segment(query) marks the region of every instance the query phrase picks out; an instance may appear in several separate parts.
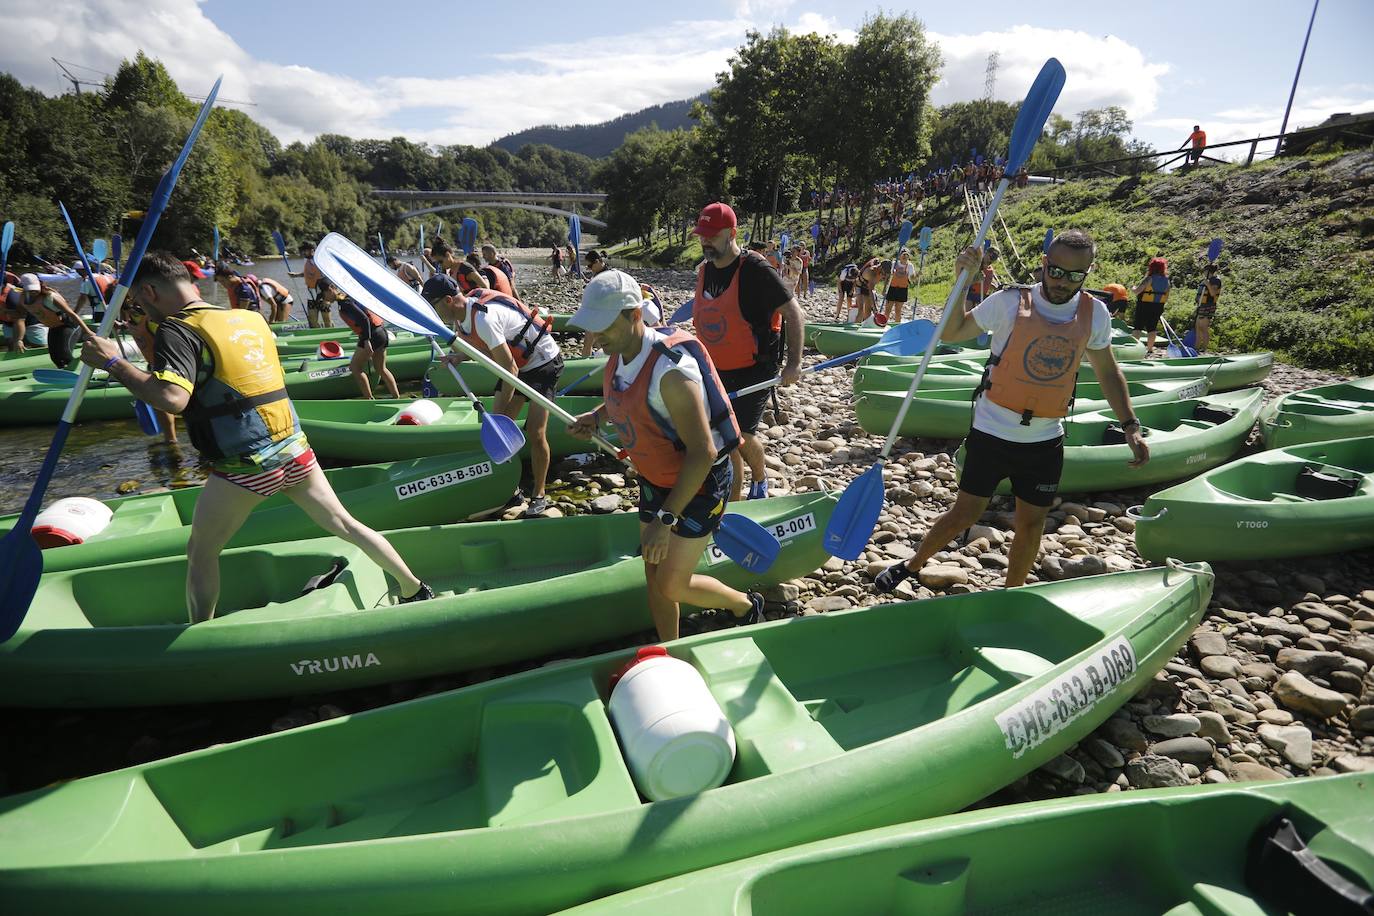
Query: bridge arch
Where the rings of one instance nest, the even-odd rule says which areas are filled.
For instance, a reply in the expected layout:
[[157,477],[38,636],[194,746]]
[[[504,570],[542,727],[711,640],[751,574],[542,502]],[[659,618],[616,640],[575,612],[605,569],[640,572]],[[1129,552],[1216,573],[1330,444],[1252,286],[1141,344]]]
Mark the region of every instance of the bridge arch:
[[443,204],[436,206],[406,211],[401,214],[401,218],[409,218],[458,209],[462,210],[473,209],[504,208],[531,211],[566,217],[578,215],[583,224],[594,227],[605,228],[605,222],[595,218],[559,208],[537,204],[509,201],[480,201]]

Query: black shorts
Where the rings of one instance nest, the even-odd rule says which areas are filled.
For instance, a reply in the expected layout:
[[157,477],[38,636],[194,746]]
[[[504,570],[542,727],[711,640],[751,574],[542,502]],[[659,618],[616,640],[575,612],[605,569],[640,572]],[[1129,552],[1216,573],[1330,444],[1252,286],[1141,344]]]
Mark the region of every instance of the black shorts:
[[909,287],[901,287],[893,286],[888,289],[886,295],[886,301],[893,302],[904,303],[908,301],[909,291]]
[[368,325],[359,332],[357,342],[357,347],[370,346],[374,353],[384,351],[389,344],[390,337],[384,326],[374,326]]
[[[751,434],[758,430],[764,410],[770,395],[770,389],[766,388],[730,401],[741,432]],[[753,366],[731,370],[719,370],[718,373],[727,393],[732,392],[775,377],[778,373],[777,366],[771,363],[761,363]]]
[[1194,318],[1210,320],[1215,317],[1217,309],[1217,303],[1214,301],[1208,304],[1199,304],[1196,308]]
[[854,281],[850,280],[840,280],[840,291],[842,294],[849,295],[853,293],[854,289]]
[[1122,315],[1125,313],[1129,305],[1129,300],[1125,299],[1118,299],[1110,301],[1109,306],[1110,314],[1114,317]]
[[[558,383],[564,369],[564,362],[561,355],[548,362],[533,369],[523,370],[518,374],[518,378],[543,396],[552,399],[557,391]],[[500,391],[503,383],[498,379],[495,390]],[[523,393],[517,392],[518,397],[526,397]]]
[[[733,484],[733,470],[729,459],[722,459],[713,465],[702,486],[685,507],[673,532],[683,538],[703,538],[713,533],[721,522]],[[648,523],[654,519],[672,489],[659,487],[642,478],[640,484],[639,517],[641,522]]]
[[965,457],[958,489],[972,495],[987,498],[992,496],[1003,479],[1010,479],[1014,496],[1030,504],[1043,507],[1051,505],[1058,490],[1064,459],[1064,437],[1033,443],[1009,442],[972,428],[964,443]]
[[1159,321],[1163,314],[1165,306],[1161,303],[1147,303],[1137,299],[1135,315],[1133,325],[1134,330],[1139,331],[1153,332],[1157,330]]

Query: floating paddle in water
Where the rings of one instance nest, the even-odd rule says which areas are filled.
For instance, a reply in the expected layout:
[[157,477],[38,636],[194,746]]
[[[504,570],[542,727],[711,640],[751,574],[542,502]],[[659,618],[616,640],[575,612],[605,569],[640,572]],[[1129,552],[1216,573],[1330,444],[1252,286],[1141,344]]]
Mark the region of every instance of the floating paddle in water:
[[7,221],[0,232],[0,278],[3,278],[7,265],[9,253],[13,242],[15,231],[15,227],[13,221]]
[[[924,351],[934,333],[935,325],[927,319],[917,319],[894,325],[885,332],[877,343],[857,351],[827,360],[802,370],[802,374],[813,373],[858,360],[874,353],[885,352],[900,356],[914,356]],[[781,376],[742,388],[730,394],[731,399],[779,385],[781,381]]]
[[[923,380],[940,337],[960,299],[969,276],[962,270],[947,299],[940,322],[929,343],[896,416],[877,462],[849,485],[841,496],[825,532],[824,547],[834,556],[849,560],[858,559],[869,541],[884,503],[883,467],[890,454],[915,393]],[[1026,159],[1038,138],[1064,84],[1065,71],[1057,59],[1051,58],[1043,66],[1020,109],[1012,132],[1005,175],[999,182],[971,247],[981,249],[1010,181]]]
[[675,310],[669,318],[669,323],[674,324],[690,321],[692,318],[694,303],[694,298],[690,298]]
[[[43,568],[42,555],[30,532],[74,421],[93,370],[89,365],[83,364],[76,384],[56,428],[52,442],[37,475],[30,495],[12,528],[0,542],[0,642],[11,638],[22,623],[36,590]],[[217,78],[205,101],[178,156],[159,181],[130,255],[99,329],[100,336],[109,335],[161,215],[167,205],[178,177],[213,106],[220,84]]]
[[[567,425],[572,425],[577,419],[555,401],[547,398],[444,325],[429,303],[391,272],[383,269],[348,239],[337,233],[329,233],[316,249],[316,264],[321,272],[351,297],[398,327],[438,340],[450,347],[456,347],[485,366],[500,378]],[[771,533],[752,520],[742,517],[730,523],[732,535],[719,547],[733,561],[755,563],[755,571],[763,571],[756,565],[773,551],[767,541],[777,542]],[[623,462],[627,454],[598,433],[591,438],[596,446]]]

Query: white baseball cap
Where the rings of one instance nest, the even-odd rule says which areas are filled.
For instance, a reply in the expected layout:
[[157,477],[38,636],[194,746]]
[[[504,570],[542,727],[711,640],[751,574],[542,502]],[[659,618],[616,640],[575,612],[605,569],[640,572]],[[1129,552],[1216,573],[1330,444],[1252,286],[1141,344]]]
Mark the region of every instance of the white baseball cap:
[[613,323],[622,311],[641,308],[643,299],[639,283],[627,273],[619,270],[606,270],[594,277],[585,287],[581,306],[569,321],[569,325],[594,333],[603,331]]

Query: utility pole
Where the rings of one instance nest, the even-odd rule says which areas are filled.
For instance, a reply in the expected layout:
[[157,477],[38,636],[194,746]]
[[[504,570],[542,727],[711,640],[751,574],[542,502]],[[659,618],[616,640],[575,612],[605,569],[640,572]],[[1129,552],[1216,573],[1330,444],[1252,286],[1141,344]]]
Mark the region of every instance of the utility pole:
[[1276,145],[1275,154],[1277,155],[1282,148],[1287,125],[1289,118],[1311,33],[1320,0],[1315,0],[1304,40],[1293,83],[1290,92]]
[[985,82],[983,98],[984,101],[991,101],[993,97],[1000,58],[1000,52],[995,50],[988,54],[987,59],[985,73]]

